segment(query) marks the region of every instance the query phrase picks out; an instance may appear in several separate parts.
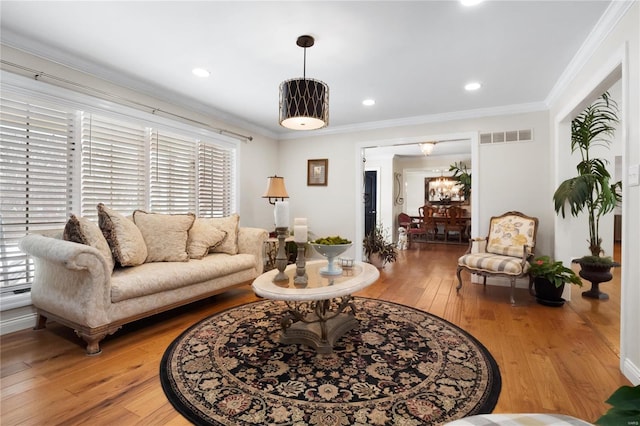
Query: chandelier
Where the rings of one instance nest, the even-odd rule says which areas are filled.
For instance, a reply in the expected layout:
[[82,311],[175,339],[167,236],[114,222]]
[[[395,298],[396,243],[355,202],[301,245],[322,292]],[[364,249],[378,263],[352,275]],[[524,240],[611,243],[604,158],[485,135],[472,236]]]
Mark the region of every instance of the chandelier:
[[280,84],[279,109],[279,122],[284,127],[296,130],[313,130],[326,127],[329,121],[329,89],[327,84],[318,80],[306,78],[306,48],[314,46],[314,37],[307,35],[302,35],[297,38],[297,46],[304,48],[303,78],[286,80]]
[[435,142],[423,142],[425,143],[420,143],[420,148],[423,154],[426,156],[430,155],[435,147]]

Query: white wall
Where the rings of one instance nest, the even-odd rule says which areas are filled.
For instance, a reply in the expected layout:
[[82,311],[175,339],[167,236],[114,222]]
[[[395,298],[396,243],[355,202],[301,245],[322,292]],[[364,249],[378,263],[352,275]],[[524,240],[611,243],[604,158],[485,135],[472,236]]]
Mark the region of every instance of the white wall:
[[[296,167],[305,167],[308,158],[329,158],[330,168],[329,185],[318,192],[315,187],[306,187],[306,180],[301,180],[297,188],[295,202],[307,205],[315,228],[331,233],[333,228],[356,236],[354,228],[356,221],[357,203],[362,203],[362,189],[355,184],[361,163],[356,146],[378,146],[408,139],[441,140],[452,134],[488,132],[501,130],[534,129],[534,141],[487,145],[481,145],[478,149],[479,164],[473,164],[474,185],[479,183],[472,196],[476,197],[478,226],[474,226],[473,235],[487,235],[489,217],[511,210],[517,210],[539,218],[541,223],[538,238],[540,253],[552,253],[553,207],[551,200],[551,165],[548,157],[549,147],[549,127],[548,112],[537,112],[434,123],[407,127],[358,132],[347,135],[320,135],[304,139],[284,140],[280,142],[280,151],[288,153],[281,159],[280,168],[285,177],[295,176]],[[317,200],[320,193],[323,200],[337,199],[340,203],[330,203]],[[334,218],[336,210],[340,211],[340,224]],[[395,218],[391,217],[386,223],[392,224]],[[345,228],[341,222],[349,223],[350,227]],[[392,194],[388,199],[392,206]],[[389,189],[392,193],[392,183]]]
[[[640,51],[640,4],[635,1],[628,12],[615,26],[574,78],[567,82],[552,104],[550,115],[553,146],[552,157],[556,157],[554,185],[573,175],[575,170],[567,170],[565,164],[575,164],[575,159],[571,156],[569,146],[569,120],[619,79],[622,89],[619,103],[622,109],[623,122],[621,126],[621,152],[623,159],[623,204],[622,208],[623,220],[621,304],[621,341],[620,354],[621,370],[632,383],[640,385],[640,287],[637,280],[640,275],[640,216],[640,186],[629,186],[627,172],[629,166],[640,164]],[[555,225],[555,250],[558,258],[565,260],[587,254],[585,244],[586,226],[583,218],[557,218]],[[603,153],[612,162],[617,150],[614,146],[613,152]]]

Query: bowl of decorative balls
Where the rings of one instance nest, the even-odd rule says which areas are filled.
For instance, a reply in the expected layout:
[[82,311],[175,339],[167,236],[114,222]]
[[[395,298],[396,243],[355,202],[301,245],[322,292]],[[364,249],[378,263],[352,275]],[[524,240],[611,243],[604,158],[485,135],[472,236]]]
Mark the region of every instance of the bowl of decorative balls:
[[337,236],[331,236],[329,237],[319,238],[309,243],[319,254],[327,258],[328,262],[327,266],[319,270],[321,274],[330,275],[339,275],[342,273],[342,269],[334,263],[335,258],[351,247],[352,243],[350,240]]

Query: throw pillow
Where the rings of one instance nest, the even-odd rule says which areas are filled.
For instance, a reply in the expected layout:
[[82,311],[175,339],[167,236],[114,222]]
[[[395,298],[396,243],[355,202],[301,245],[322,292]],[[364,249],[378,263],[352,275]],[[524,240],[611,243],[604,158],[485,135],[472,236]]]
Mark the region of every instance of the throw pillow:
[[214,249],[220,245],[224,241],[227,236],[227,232],[217,228],[211,221],[205,218],[196,218],[192,227],[189,231],[187,250],[191,259],[202,259],[209,251]]
[[215,253],[225,253],[233,255],[237,254],[239,252],[237,238],[238,240],[238,235],[239,215],[235,214],[229,216],[220,218],[201,218],[210,226],[214,227],[227,233],[227,237],[218,245],[209,252]]
[[63,239],[69,241],[91,246],[97,249],[104,258],[107,264],[109,271],[113,271],[114,263],[111,250],[105,238],[100,229],[96,224],[85,218],[76,216],[71,214],[63,232]]
[[103,203],[97,204],[99,222],[99,226],[104,236],[110,247],[115,260],[122,266],[133,266],[143,264],[147,256],[147,248],[142,235],[135,223],[121,214],[107,207]]
[[134,222],[140,230],[147,248],[148,254],[145,262],[180,261],[188,261],[189,257],[187,250],[188,233],[193,224],[196,216],[193,213],[172,215],[168,214],[148,213],[141,210],[135,210],[133,216]]

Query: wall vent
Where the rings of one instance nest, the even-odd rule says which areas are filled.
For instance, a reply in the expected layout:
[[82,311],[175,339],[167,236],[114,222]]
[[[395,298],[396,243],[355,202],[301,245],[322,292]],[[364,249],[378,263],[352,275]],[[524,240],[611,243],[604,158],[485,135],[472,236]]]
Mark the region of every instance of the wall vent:
[[533,141],[533,129],[525,129],[523,130],[516,130],[485,133],[480,133],[480,143],[483,144],[497,143],[514,142],[518,142]]

